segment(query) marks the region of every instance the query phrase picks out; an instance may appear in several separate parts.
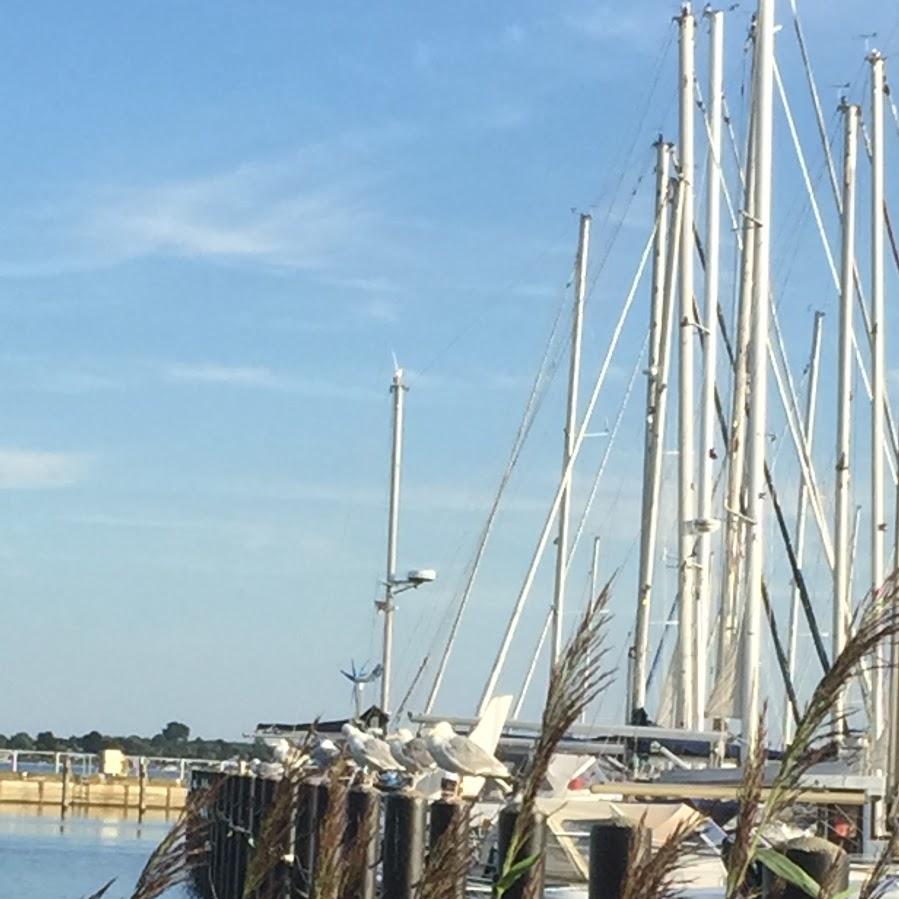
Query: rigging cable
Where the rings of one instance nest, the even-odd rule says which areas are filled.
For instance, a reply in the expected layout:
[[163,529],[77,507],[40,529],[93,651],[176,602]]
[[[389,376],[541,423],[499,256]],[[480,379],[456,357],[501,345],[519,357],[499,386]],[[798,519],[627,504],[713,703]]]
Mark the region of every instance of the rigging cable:
[[428,715],[432,710],[441,686],[457,634],[475,582],[504,494],[540,407],[547,382],[552,380],[559,363],[560,357],[550,363],[550,358],[565,307],[565,293],[563,292],[555,319],[517,431],[509,457],[487,517],[450,630],[437,671],[428,696],[424,712]]

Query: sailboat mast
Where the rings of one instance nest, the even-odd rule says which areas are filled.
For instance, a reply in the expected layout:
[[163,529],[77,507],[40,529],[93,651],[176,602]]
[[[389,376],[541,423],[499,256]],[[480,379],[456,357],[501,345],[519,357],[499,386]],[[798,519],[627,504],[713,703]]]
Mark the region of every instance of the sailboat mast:
[[[842,194],[842,246],[839,333],[835,511],[832,631],[832,657],[836,658],[843,649],[846,639],[846,623],[849,604],[850,546],[850,469],[852,350],[854,285],[857,143],[859,108],[844,102],[842,109],[844,116],[844,156]],[[843,717],[845,712],[845,690],[840,690],[833,701],[834,733],[839,741],[842,736]]]
[[700,525],[699,541],[698,596],[694,648],[697,684],[696,722],[701,728],[705,718],[707,626],[710,608],[713,504],[713,462],[717,455],[715,451],[717,420],[715,401],[715,381],[717,369],[719,278],[723,80],[724,12],[711,10],[707,15],[710,23],[709,94],[709,149],[706,182],[706,261],[704,327],[704,374],[702,398],[702,432],[700,448],[699,509],[698,518]]
[[[563,474],[567,470],[572,457],[577,423],[577,414],[584,305],[586,292],[587,267],[591,217],[582,213],[580,219],[575,281],[575,297],[571,339],[569,376],[562,465]],[[554,666],[561,652],[564,635],[564,606],[568,553],[571,498],[571,478],[565,481],[559,508],[554,594],[552,610],[552,639],[549,665]]]
[[693,310],[694,275],[694,52],[695,20],[689,3],[684,3],[680,20],[680,61],[679,144],[681,174],[685,189],[680,242],[678,450],[678,515],[679,519],[678,592],[679,598],[677,672],[677,702],[676,722],[679,727],[695,729],[697,702],[694,647],[695,597],[695,543],[696,495],[693,422],[694,408],[694,350],[695,324]]
[[[871,67],[871,133],[872,155],[871,194],[871,334],[872,338],[871,465],[871,587],[875,592],[881,589],[884,578],[884,555],[886,523],[884,505],[884,401],[885,397],[884,236],[884,124],[883,118],[884,76],[884,58],[876,49],[868,57]],[[875,742],[879,739],[883,724],[883,661],[881,649],[875,649],[872,676],[872,737]]]
[[759,0],[756,27],[756,88],[754,98],[756,110],[754,268],[753,300],[754,314],[750,360],[750,431],[747,510],[748,520],[747,596],[742,629],[743,644],[741,690],[742,695],[741,712],[744,739],[751,748],[759,737],[762,588],[765,553],[764,535],[765,457],[767,438],[767,367],[770,306],[770,265],[772,205],[773,136],[774,0]]
[[[652,291],[651,295],[649,360],[647,380],[643,483],[637,610],[635,626],[628,717],[629,724],[634,711],[645,707],[648,644],[652,586],[658,526],[658,505],[661,482],[661,469],[670,357],[671,304],[667,299],[671,287],[666,278],[668,247],[668,198],[672,146],[660,137],[657,142],[655,212],[658,223],[653,250]],[[671,241],[678,240],[675,233]]]
[[391,456],[387,551],[387,564],[384,600],[379,606],[384,616],[383,629],[383,647],[381,689],[381,710],[389,715],[392,665],[394,598],[394,587],[396,580],[396,568],[399,516],[399,506],[403,431],[404,395],[407,388],[403,382],[403,370],[396,368],[390,390],[393,396],[393,426]]
[[[755,109],[753,100],[750,104],[750,118],[747,136],[742,231],[742,247],[738,301],[738,314],[734,369],[734,379],[729,427],[727,486],[725,505],[725,561],[715,675],[720,679],[729,671],[736,647],[738,607],[742,571],[746,521],[743,512],[743,491],[746,460],[747,432],[748,359],[752,317],[752,298],[754,275],[755,169]],[[723,728],[723,714],[716,727]]]
[[[824,313],[819,311],[815,313],[813,329],[812,347],[809,359],[807,387],[803,426],[805,442],[811,454],[814,437],[820,365],[820,355]],[[791,682],[795,682],[799,618],[801,599],[800,585],[794,581],[791,600],[787,656],[787,671]],[[798,490],[796,527],[794,541],[796,559],[800,569],[803,564],[808,506],[807,489],[804,479],[800,479]],[[783,744],[787,746],[792,738],[795,721],[792,709],[787,705],[784,710],[783,731]]]

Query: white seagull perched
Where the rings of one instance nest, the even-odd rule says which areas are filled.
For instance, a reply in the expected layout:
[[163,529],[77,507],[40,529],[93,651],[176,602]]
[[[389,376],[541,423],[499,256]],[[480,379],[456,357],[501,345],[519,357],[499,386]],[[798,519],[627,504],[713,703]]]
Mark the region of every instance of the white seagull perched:
[[340,751],[336,745],[330,738],[324,737],[319,737],[311,753],[311,759],[319,769],[324,770],[328,768],[340,754]]
[[426,741],[420,737],[415,737],[407,728],[401,728],[394,734],[388,735],[387,742],[393,757],[403,769],[414,775],[421,774],[436,767],[434,760],[428,751]]
[[345,738],[350,755],[359,766],[382,772],[398,770],[398,765],[391,752],[389,745],[379,738],[363,732],[349,723],[342,725],[342,732]]
[[509,770],[505,765],[477,744],[467,737],[456,734],[451,725],[446,720],[436,724],[427,736],[427,748],[438,765],[447,772],[464,776],[477,776],[503,780],[511,777]]

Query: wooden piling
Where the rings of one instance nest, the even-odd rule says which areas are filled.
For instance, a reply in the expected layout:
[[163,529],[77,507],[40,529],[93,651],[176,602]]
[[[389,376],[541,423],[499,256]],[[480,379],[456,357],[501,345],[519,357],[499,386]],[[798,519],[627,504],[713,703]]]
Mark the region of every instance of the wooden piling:
[[413,899],[416,886],[421,879],[424,867],[425,827],[427,803],[423,796],[410,792],[404,791],[388,795],[385,800],[384,828],[382,862],[382,899]]
[[[533,856],[538,856],[538,860],[510,885],[504,894],[504,899],[523,899],[527,896],[542,896],[545,874],[546,822],[545,816],[535,811],[509,867]],[[497,858],[497,881],[501,878],[506,867],[506,860],[512,848],[511,844],[520,812],[520,807],[513,804],[505,807],[499,814]]]
[[147,809],[146,800],[146,791],[148,776],[148,765],[146,757],[140,757],[138,764],[138,821],[142,822]]
[[[847,853],[841,848],[821,837],[800,837],[784,844],[778,848],[786,857],[811,877],[814,882],[820,886],[827,884],[833,893],[838,893],[849,888],[849,861]],[[763,869],[762,899],[806,899],[808,894],[800,887],[785,883],[768,868]]]
[[[429,821],[429,853],[448,849],[467,857],[469,850],[468,846],[470,825],[470,805],[459,799],[439,799],[431,803]],[[460,864],[455,871],[455,883],[447,888],[447,896],[452,896],[456,899],[464,899],[466,893],[467,873]],[[444,841],[450,841],[447,846]]]
[[589,877],[588,899],[620,899],[623,890],[630,861],[645,857],[651,850],[651,831],[643,825],[623,819],[612,819],[594,824],[590,830]]
[[380,832],[380,794],[371,787],[360,786],[351,788],[347,795],[347,823],[344,839],[345,846],[349,847],[359,840],[365,841],[362,853],[363,868],[360,874],[358,884],[351,886],[347,899],[375,899],[377,892],[376,877],[381,845]]
[[60,813],[61,819],[65,820],[71,801],[70,795],[72,776],[72,765],[70,757],[66,756],[63,767],[62,778],[61,804]]

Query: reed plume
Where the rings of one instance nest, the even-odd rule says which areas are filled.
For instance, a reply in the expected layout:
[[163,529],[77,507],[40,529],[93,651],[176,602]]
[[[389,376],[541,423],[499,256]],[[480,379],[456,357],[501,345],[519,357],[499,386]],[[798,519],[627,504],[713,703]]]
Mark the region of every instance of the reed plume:
[[469,821],[466,808],[454,818],[452,823],[441,835],[428,854],[422,876],[415,890],[416,899],[459,899],[461,884],[464,892],[464,885],[474,860],[474,853],[469,838]]
[[522,852],[528,841],[535,819],[537,794],[545,778],[552,758],[561,740],[585,710],[611,682],[614,673],[603,668],[607,651],[604,645],[603,611],[607,606],[610,584],[606,583],[596,600],[589,605],[551,672],[541,723],[541,732],[532,757],[518,786],[520,808],[503,864],[494,891],[497,899],[534,864],[543,863],[537,856],[522,859]]
[[846,643],[818,684],[797,726],[795,737],[786,750],[763,801],[764,738],[760,738],[750,752],[745,767],[737,829],[727,865],[727,899],[735,899],[747,895],[745,881],[751,865],[758,859],[764,827],[776,820],[801,797],[803,776],[831,749],[835,737],[841,736],[845,729],[844,716],[829,724],[837,701],[862,663],[880,647],[899,635],[899,609],[896,573],[880,589],[872,592],[860,606]]
[[[188,883],[196,870],[205,865],[207,858],[207,841],[210,811],[217,797],[217,786],[189,793],[185,807],[175,824],[152,853],[141,873],[131,899],[154,899],[176,886]],[[101,892],[94,895],[103,895],[108,884]]]

